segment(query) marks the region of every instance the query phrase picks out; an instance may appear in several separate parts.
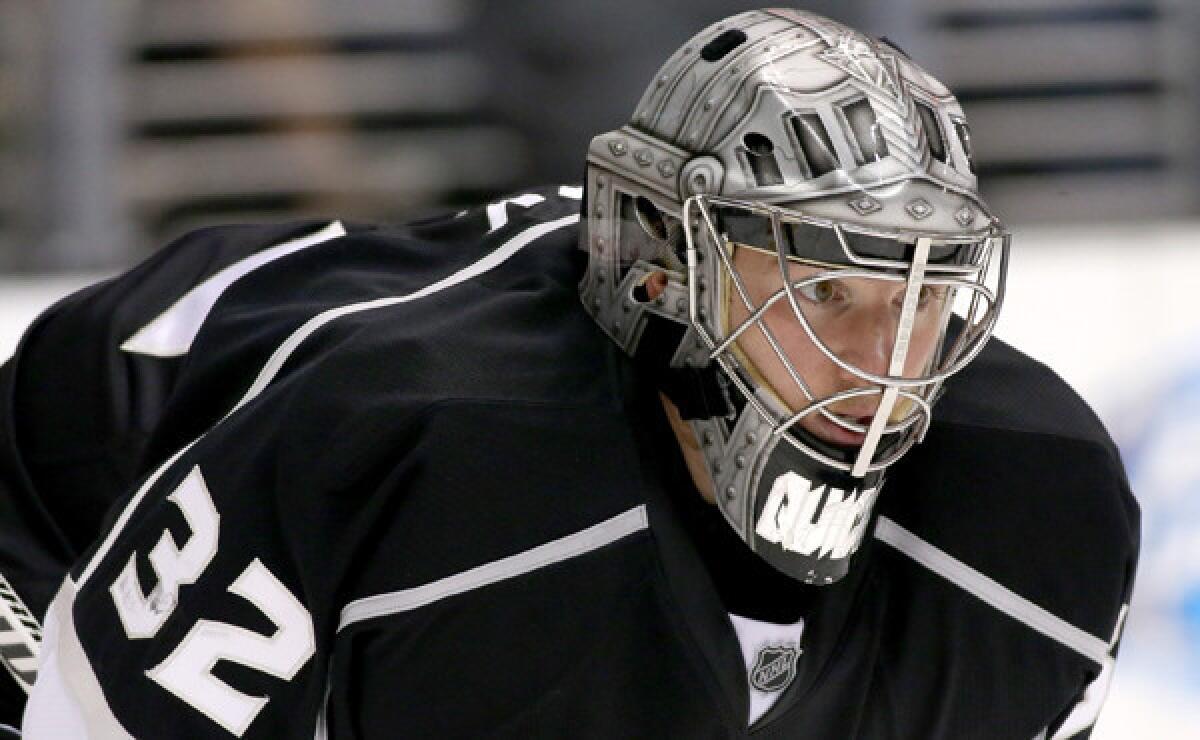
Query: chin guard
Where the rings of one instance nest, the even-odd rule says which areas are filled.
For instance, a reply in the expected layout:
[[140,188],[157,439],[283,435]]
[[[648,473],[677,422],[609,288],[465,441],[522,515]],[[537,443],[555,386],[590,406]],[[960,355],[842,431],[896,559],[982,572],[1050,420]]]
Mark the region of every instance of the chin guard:
[[778,443],[766,455],[763,470],[759,473],[752,500],[746,503],[754,513],[751,530],[744,534],[753,551],[777,569],[804,582],[825,585],[839,580],[847,573],[850,560],[861,544],[871,520],[872,510],[885,480],[881,470],[860,479],[815,463],[808,456],[786,443]]
[[874,470],[859,478],[812,458],[811,449],[819,449],[823,455],[851,463],[858,451],[831,446],[796,428],[785,434],[760,414],[754,404],[744,403],[731,430],[727,418],[696,419],[690,423],[702,445],[709,471],[713,477],[715,501],[727,521],[752,550],[778,570],[801,581],[821,585],[834,583],[846,574],[851,556],[858,550],[871,519],[872,509],[884,482],[884,470]]

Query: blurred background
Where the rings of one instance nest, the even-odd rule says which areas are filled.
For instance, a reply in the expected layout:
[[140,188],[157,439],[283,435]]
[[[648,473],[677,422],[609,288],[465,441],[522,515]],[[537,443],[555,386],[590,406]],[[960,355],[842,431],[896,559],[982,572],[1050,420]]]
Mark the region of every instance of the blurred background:
[[[590,136],[622,125],[664,57],[709,21],[761,3],[702,0],[567,2],[560,0],[253,0],[0,0],[0,360],[11,354],[27,321],[58,296],[140,260],[157,245],[201,224],[320,215],[397,222],[476,202],[529,184],[578,181]],[[1200,2],[1172,0],[810,0],[802,6],[893,40],[957,92],[969,116],[984,195],[1016,232],[1009,299],[997,334],[1052,365],[1095,406],[1121,447],[1144,512],[1142,563],[1121,661],[1095,738],[1200,738],[1200,249]]]

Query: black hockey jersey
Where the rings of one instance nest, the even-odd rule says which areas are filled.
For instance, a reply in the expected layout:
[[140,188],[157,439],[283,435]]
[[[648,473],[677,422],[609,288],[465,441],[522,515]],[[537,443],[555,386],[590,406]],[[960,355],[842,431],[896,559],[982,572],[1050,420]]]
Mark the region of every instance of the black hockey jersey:
[[[42,668],[25,720],[28,737],[499,737],[1030,738],[1087,729],[1094,717],[1084,689],[1104,684],[1136,559],[1137,514],[1114,448],[1091,413],[1051,372],[995,341],[950,387],[927,439],[895,471],[880,500],[873,532],[843,582],[822,589],[773,579],[731,534],[715,528],[683,473],[654,394],[579,305],[578,189],[551,187],[452,216],[400,227],[316,223],[209,230],[187,237],[129,273],[65,301],[36,323],[8,371],[14,390],[6,457],[24,488],[10,492],[53,538],[52,562],[86,546],[47,613]],[[775,707],[748,728],[747,674],[728,614],[755,602],[792,604],[805,621],[802,649]],[[744,582],[761,588],[730,588],[730,571],[713,563],[722,547]],[[101,525],[94,513],[119,498]]]

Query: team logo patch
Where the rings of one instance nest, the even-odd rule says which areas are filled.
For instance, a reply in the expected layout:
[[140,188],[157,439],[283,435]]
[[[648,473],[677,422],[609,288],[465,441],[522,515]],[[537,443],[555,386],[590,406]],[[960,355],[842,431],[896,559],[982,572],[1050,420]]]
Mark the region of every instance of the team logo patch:
[[750,674],[750,681],[753,688],[768,693],[779,692],[787,687],[795,677],[800,649],[792,645],[767,645],[759,650],[755,664]]

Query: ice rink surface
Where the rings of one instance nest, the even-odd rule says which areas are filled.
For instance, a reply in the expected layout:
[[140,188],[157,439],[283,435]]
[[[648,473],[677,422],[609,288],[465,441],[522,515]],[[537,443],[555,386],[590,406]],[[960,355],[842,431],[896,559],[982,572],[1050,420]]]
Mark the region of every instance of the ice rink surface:
[[[1138,583],[1111,692],[1093,738],[1100,740],[1200,738],[1200,251],[1200,223],[1168,223],[1026,228],[1015,233],[1007,300],[996,335],[1053,367],[1094,406],[1120,446],[1143,511],[1143,541]],[[0,277],[0,359],[9,357],[25,327],[45,306],[104,275],[63,275],[37,278]]]

